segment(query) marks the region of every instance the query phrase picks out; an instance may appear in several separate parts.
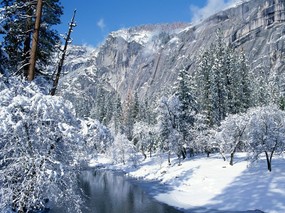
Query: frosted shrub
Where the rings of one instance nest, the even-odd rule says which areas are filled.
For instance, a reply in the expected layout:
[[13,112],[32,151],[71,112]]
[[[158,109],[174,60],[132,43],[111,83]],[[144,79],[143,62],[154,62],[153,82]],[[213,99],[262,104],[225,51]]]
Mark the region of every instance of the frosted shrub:
[[46,205],[51,203],[64,204],[74,211],[80,212],[80,200],[75,191],[77,176],[78,162],[81,154],[84,141],[80,133],[80,123],[75,117],[75,113],[70,103],[65,101],[61,98],[48,96],[36,92],[31,88],[23,86],[20,82],[17,86],[9,85],[9,89],[3,89],[0,93],[1,98],[0,103],[0,185],[0,209],[2,213],[6,208],[11,208],[19,212],[25,212],[43,209]]
[[132,143],[132,142],[127,139],[126,135],[122,134],[117,134],[114,141],[114,144],[110,147],[108,151],[109,155],[112,159],[114,163],[121,163],[125,164],[129,162],[134,164],[135,166],[137,163],[137,153],[135,149],[135,147]]
[[86,147],[88,151],[89,156],[92,157],[96,157],[97,153],[102,154],[106,153],[107,149],[113,144],[113,137],[109,129],[98,121],[90,118],[86,118],[88,119],[84,120],[82,125],[83,127],[83,134],[86,139]]
[[251,146],[251,156],[253,160],[258,159],[261,153],[264,153],[266,157],[268,171],[272,171],[272,159],[275,154],[280,154],[284,152],[285,146],[285,112],[277,108],[277,106],[269,106],[267,107],[258,107],[251,110],[250,113],[251,114],[248,126],[248,139]]

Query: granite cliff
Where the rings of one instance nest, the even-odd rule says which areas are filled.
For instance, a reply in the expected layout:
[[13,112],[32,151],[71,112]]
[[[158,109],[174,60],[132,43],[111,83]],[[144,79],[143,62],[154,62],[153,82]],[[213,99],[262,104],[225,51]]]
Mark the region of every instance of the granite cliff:
[[[197,24],[179,24],[151,25],[125,29],[110,33],[103,44],[95,49],[84,47],[72,47],[64,69],[70,73],[62,78],[58,93],[73,102],[77,110],[79,116],[87,116],[96,117],[99,103],[111,104],[115,94],[121,95],[122,101],[126,99],[127,95],[136,91],[140,99],[154,100],[169,90],[176,80],[179,69],[185,68],[193,72],[197,65],[197,56],[215,40],[215,32],[220,29],[224,37],[224,41],[238,50],[243,50],[248,58],[250,68],[258,74],[259,72],[274,73],[278,76],[284,76],[285,30],[285,0],[252,0],[246,1],[217,13]],[[277,78],[278,81],[284,81],[284,78]]]

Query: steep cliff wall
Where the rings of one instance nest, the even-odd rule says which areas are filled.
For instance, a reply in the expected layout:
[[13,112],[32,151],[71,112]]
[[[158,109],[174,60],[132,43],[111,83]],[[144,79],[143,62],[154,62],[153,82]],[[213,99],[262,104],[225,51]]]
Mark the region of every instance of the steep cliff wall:
[[[128,93],[137,91],[141,99],[148,97],[152,100],[169,90],[176,80],[179,69],[185,67],[192,72],[196,69],[197,56],[215,40],[215,32],[219,29],[223,32],[226,42],[236,48],[245,52],[252,69],[258,71],[274,72],[279,75],[284,74],[285,32],[285,0],[251,0],[213,15],[197,25],[185,24],[177,24],[146,26],[120,30],[109,35],[103,45],[91,53],[83,50],[74,58],[67,63],[66,68],[73,72],[62,79],[60,94],[76,103],[80,115],[89,115],[98,98],[98,87],[105,92],[111,100],[113,94],[118,93],[124,100]],[[75,61],[80,61],[78,66]]]

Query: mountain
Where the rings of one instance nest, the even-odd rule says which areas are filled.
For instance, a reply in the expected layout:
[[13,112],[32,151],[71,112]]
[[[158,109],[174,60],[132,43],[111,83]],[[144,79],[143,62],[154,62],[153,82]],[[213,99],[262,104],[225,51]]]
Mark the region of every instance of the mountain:
[[153,101],[163,94],[170,91],[177,78],[178,71],[182,68],[186,68],[192,72],[197,68],[197,56],[215,40],[215,35],[218,28],[223,33],[224,41],[238,50],[244,51],[249,62],[250,68],[256,72],[273,73],[277,76],[284,75],[285,33],[285,0],[250,0],[233,6],[217,13],[197,24],[180,23],[161,25],[149,25],[120,30],[109,34],[105,41],[100,47],[93,49],[86,47],[72,47],[64,69],[70,73],[62,77],[58,93],[67,99],[73,102],[79,116],[89,116],[94,117],[98,116],[98,110],[106,110],[105,114],[111,114],[113,110],[105,107],[114,104],[115,95],[120,96],[123,101],[127,99],[128,95],[136,92],[141,100],[147,99]]

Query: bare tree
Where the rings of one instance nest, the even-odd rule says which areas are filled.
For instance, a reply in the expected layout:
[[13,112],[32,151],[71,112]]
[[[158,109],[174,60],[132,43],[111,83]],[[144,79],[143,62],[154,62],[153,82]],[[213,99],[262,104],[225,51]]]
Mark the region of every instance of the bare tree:
[[68,33],[65,39],[65,43],[64,48],[62,51],[62,55],[60,61],[58,65],[57,71],[53,84],[53,86],[50,92],[50,95],[54,96],[58,85],[59,80],[61,73],[65,58],[68,44],[71,42],[71,34],[74,27],[76,26],[75,21],[76,10],[74,10],[73,16],[71,21],[69,25],[69,28]]

